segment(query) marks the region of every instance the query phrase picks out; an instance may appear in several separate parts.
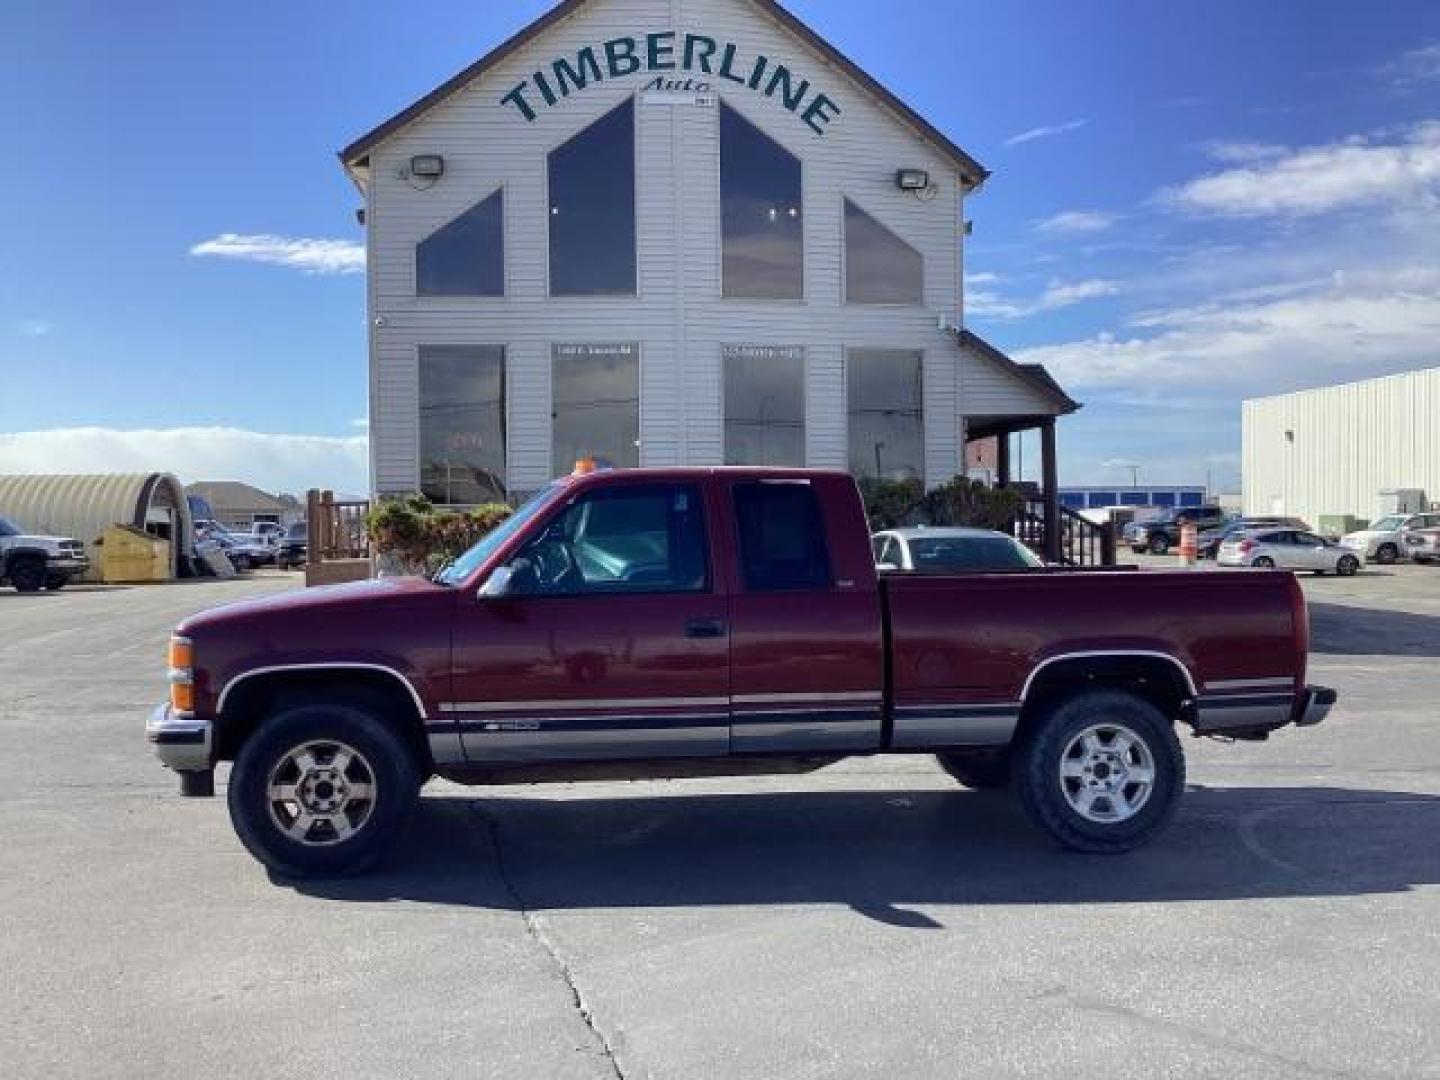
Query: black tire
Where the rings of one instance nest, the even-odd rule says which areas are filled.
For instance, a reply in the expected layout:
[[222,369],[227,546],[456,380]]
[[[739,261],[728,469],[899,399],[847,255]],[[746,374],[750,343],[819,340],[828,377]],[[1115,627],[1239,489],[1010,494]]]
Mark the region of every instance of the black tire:
[[[357,702],[295,704],[275,711],[242,747],[230,776],[227,798],[232,823],[243,844],[257,860],[279,875],[291,878],[352,875],[367,870],[384,858],[416,802],[421,781],[414,751],[396,728],[378,710]],[[309,744],[338,745],[354,751],[357,760],[346,779],[353,784],[371,776],[373,799],[349,802],[340,809],[355,826],[348,838],[336,839],[338,832],[330,823],[340,815],[317,813],[304,838],[295,839],[281,828],[286,806],[273,810],[268,790],[272,775],[290,780],[284,771],[293,767],[292,754]],[[309,785],[309,798],[329,798],[343,787],[343,782],[326,788],[325,771],[305,775],[320,780]],[[297,776],[295,810],[304,811],[298,795],[305,778]],[[321,749],[312,757],[324,766]]]
[[952,752],[937,754],[937,760],[946,773],[965,787],[975,790],[1002,790],[1008,788],[1011,782],[1011,762],[1008,753],[978,753]]
[[[1093,853],[1121,853],[1150,842],[1171,821],[1185,783],[1185,759],[1172,722],[1148,701],[1124,691],[1099,690],[1081,693],[1057,703],[1028,734],[1017,751],[1013,774],[1021,803],[1033,821],[1063,845],[1074,850]],[[1141,784],[1124,784],[1119,797],[1138,800],[1130,816],[1109,821],[1091,820],[1072,802],[1090,785],[1092,814],[1104,798],[1111,813],[1120,808],[1114,796],[1092,789],[1099,775],[1064,778],[1061,769],[1068,750],[1090,729],[1121,730],[1133,741],[1142,745],[1151,765],[1152,778],[1148,793],[1141,798]],[[1113,784],[1114,772],[1106,773]]]
[[1376,550],[1375,561],[1382,565],[1392,565],[1398,561],[1399,553],[1397,546],[1391,543],[1387,543],[1382,545]]
[[48,574],[44,586],[47,591],[58,591],[62,589],[69,583],[69,578],[67,574]]
[[1267,556],[1262,556],[1255,559],[1252,563],[1252,567],[1262,569],[1274,569],[1275,565],[1274,560]]
[[1148,545],[1148,550],[1150,554],[1158,556],[1163,556],[1169,553],[1171,545],[1168,537],[1164,535],[1158,535],[1151,538]]
[[251,562],[248,556],[242,555],[236,555],[231,557],[232,564],[237,573],[247,573],[251,568]]
[[1339,576],[1346,577],[1354,576],[1358,573],[1360,566],[1358,559],[1353,556],[1347,555],[1341,557],[1337,562],[1336,571]]
[[36,556],[24,555],[13,560],[6,569],[6,576],[17,592],[26,593],[38,592],[44,587],[47,575],[44,560]]

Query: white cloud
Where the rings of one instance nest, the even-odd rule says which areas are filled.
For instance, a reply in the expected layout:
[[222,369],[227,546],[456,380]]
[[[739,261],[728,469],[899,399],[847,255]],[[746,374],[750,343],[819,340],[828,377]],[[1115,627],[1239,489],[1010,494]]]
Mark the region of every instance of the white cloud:
[[969,291],[966,297],[966,307],[969,314],[992,319],[1019,319],[1072,306],[1087,300],[1115,295],[1122,291],[1116,282],[1098,279],[1069,283],[1053,279],[1041,295],[1028,299],[1009,299],[987,289]]
[[368,490],[368,438],[362,435],[340,437],[262,433],[223,427],[135,430],[89,427],[0,434],[0,473],[51,473],[174,472],[186,483],[202,480],[239,480],[268,491],[301,494],[312,486],[362,498]]
[[1336,382],[1440,363],[1440,268],[1406,267],[1366,274],[1337,274],[1320,286],[1288,296],[1278,288],[1274,296],[1246,302],[1213,302],[1142,316],[1133,325],[1144,332],[1125,337],[1107,333],[1079,341],[1024,350],[1015,357],[1021,361],[1043,363],[1061,383],[1070,387],[1192,387],[1219,394],[1248,395]]
[[1005,140],[1004,145],[1010,147],[1022,144],[1039,139],[1070,132],[1083,128],[1089,123],[1088,119],[1075,119],[1060,124],[1039,126],[1017,134]]
[[365,268],[365,246],[359,242],[337,239],[296,238],[265,234],[248,235],[225,233],[195,245],[190,250],[191,255],[202,257],[215,257],[272,264],[301,270],[307,274],[328,275],[361,273]]
[[992,284],[997,283],[1001,280],[1000,276],[992,272],[981,272],[973,274],[966,274],[964,277],[964,282],[967,288],[974,286]]
[[1215,160],[1225,163],[1245,164],[1275,159],[1286,156],[1290,151],[1283,145],[1245,141],[1213,141],[1205,145],[1206,153]]
[[1414,126],[1385,143],[1361,138],[1326,145],[1288,149],[1283,154],[1197,178],[1162,195],[1163,200],[1186,212],[1236,217],[1305,216],[1362,206],[1399,208],[1436,205],[1440,200],[1440,121],[1429,121]]
[[1410,89],[1424,83],[1440,81],[1440,41],[1404,53],[1397,59],[1381,68],[1380,74],[1399,89]]
[[1039,232],[1068,235],[1079,235],[1095,233],[1109,228],[1116,222],[1117,216],[1108,212],[1071,210],[1061,212],[1034,222],[1034,226]]
[[54,329],[52,324],[43,320],[32,319],[21,322],[17,328],[17,332],[20,336],[34,338],[48,336]]

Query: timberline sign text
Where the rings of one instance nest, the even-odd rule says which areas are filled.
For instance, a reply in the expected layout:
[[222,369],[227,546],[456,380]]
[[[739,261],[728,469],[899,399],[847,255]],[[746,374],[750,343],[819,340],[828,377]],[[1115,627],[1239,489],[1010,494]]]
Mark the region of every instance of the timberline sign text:
[[[827,127],[841,115],[838,104],[788,67],[762,54],[744,56],[736,44],[697,34],[663,31],[636,37],[621,37],[580,49],[572,61],[568,56],[555,59],[546,70],[537,70],[500,99],[502,105],[514,108],[527,121],[535,121],[538,108],[554,106],[563,99],[594,84],[644,73],[686,72],[685,80],[660,74],[644,89],[658,91],[684,90],[707,95],[728,81],[778,101],[815,133],[824,136]],[[714,83],[702,79],[708,75]]]

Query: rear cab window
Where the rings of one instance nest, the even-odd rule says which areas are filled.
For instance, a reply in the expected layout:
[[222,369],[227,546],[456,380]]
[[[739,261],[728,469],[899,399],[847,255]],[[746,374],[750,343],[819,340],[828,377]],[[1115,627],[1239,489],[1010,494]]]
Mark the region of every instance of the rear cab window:
[[831,589],[833,581],[824,523],[817,495],[811,484],[803,481],[757,481],[737,483],[733,490],[743,588],[751,592],[814,591]]

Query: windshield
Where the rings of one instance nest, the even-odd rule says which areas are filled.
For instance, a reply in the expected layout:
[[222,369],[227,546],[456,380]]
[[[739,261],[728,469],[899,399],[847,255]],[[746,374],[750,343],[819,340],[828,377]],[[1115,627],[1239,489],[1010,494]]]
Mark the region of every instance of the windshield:
[[22,530],[10,520],[6,518],[0,517],[0,536],[10,537],[23,535]]
[[970,537],[928,537],[911,539],[910,547],[915,570],[1018,569],[1043,567],[1043,562],[1021,544],[1007,537],[974,536]]
[[551,484],[533,497],[504,522],[438,574],[434,580],[439,584],[451,586],[458,585],[471,575],[514,535],[527,525],[549,500],[559,484]]
[[1380,519],[1371,525],[1371,530],[1381,532],[1392,532],[1398,530],[1403,526],[1407,519],[1404,515],[1391,515]]
[[287,535],[290,540],[302,540],[306,539],[307,533],[307,526],[303,523],[293,524],[289,527]]

